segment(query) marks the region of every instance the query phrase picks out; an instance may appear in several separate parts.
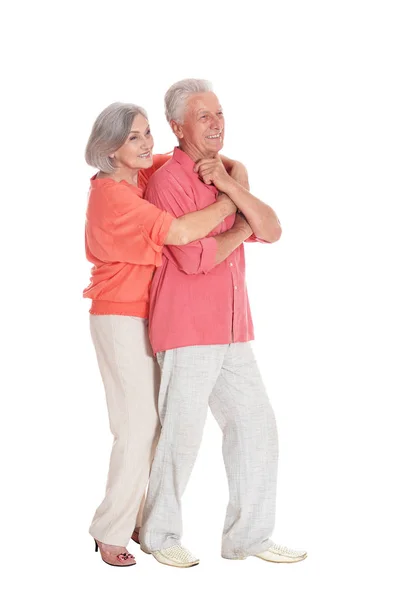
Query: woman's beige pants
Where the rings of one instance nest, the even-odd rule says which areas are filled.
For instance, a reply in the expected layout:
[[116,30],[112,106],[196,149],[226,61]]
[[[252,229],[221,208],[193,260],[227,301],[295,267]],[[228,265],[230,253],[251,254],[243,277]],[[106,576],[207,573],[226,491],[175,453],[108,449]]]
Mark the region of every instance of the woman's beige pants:
[[159,368],[152,354],[148,339],[147,320],[136,317],[113,315],[90,315],[90,329],[106,394],[110,425],[114,440],[111,456],[105,497],[95,513],[89,532],[96,539],[107,544],[126,546],[136,525],[140,525],[142,506],[154,452],[159,434],[159,422],[156,408],[159,383]]

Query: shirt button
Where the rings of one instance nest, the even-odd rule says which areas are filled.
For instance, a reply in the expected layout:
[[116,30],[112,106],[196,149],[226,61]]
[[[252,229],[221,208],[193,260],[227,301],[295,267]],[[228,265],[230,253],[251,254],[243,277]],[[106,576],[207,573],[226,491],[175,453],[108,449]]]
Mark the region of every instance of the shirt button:
[[235,284],[234,288],[236,291],[238,289],[236,285]]
[[231,268],[233,265],[233,263],[231,262],[229,264]]

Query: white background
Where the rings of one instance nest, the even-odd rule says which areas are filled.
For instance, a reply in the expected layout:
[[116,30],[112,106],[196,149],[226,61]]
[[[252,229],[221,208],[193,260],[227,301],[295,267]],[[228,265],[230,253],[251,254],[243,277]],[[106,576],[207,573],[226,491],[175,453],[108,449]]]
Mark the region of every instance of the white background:
[[[397,541],[398,305],[398,31],[397,2],[340,0],[241,2],[90,2],[16,2],[1,11],[2,93],[1,97],[2,209],[1,232],[2,328],[2,504],[1,568],[10,576],[0,579],[8,598],[274,598],[325,599],[369,597],[396,598]],[[247,247],[248,283],[256,331],[256,352],[277,417],[280,441],[280,459],[275,542],[308,549],[309,559],[296,565],[275,565],[255,559],[227,561],[220,558],[220,540],[227,497],[219,429],[209,417],[200,455],[184,499],[185,544],[202,559],[200,566],[189,570],[167,569],[132,545],[138,564],[132,569],[113,569],[100,562],[87,531],[94,509],[102,498],[111,443],[103,390],[88,330],[88,302],[80,298],[91,268],[84,258],[83,231],[88,179],[92,172],[83,159],[85,143],[96,115],[112,101],[135,102],[148,110],[158,153],[170,150],[175,142],[163,115],[163,94],[172,83],[184,77],[210,78],[225,110],[227,131],[224,153],[247,164],[253,192],[275,208],[283,225],[283,237],[276,245]]]

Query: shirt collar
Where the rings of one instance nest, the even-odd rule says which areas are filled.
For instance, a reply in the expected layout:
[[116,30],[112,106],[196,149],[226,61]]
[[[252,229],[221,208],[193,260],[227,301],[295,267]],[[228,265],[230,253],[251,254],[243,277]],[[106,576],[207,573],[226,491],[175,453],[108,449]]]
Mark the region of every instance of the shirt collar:
[[183,151],[178,147],[174,148],[173,156],[174,160],[184,168],[187,172],[193,176],[198,177],[198,174],[194,172],[195,162]]
[[179,147],[175,147],[173,154],[173,160],[179,164],[190,177],[200,180],[202,184],[217,195],[218,192],[216,188],[213,184],[208,185],[203,182],[200,177],[199,174],[194,171],[195,162],[183,151]]

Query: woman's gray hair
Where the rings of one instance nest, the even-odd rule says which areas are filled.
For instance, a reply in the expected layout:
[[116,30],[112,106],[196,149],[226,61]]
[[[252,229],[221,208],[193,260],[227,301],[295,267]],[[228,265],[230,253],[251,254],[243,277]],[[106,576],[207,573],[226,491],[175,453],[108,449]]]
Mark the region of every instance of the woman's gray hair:
[[209,81],[201,79],[186,79],[176,83],[169,88],[165,95],[165,111],[166,117],[169,123],[173,120],[180,124],[184,123],[184,115],[187,101],[190,96],[194,94],[210,92],[213,91],[211,83]]
[[112,173],[114,169],[113,162],[109,155],[119,149],[124,143],[129,135],[134,118],[139,114],[148,119],[146,111],[138,105],[116,102],[104,109],[97,118],[94,124],[86,147],[85,158],[87,163],[105,173]]

